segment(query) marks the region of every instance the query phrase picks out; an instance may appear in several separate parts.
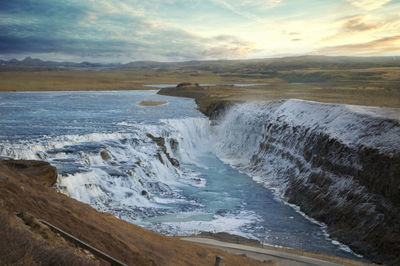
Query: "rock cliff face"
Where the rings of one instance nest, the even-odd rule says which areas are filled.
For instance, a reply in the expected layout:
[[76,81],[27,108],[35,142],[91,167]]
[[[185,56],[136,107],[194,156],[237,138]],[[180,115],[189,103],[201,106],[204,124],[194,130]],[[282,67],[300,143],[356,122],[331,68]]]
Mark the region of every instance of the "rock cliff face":
[[[398,256],[400,249],[400,203],[398,199],[399,193],[400,155],[381,154],[378,150],[369,148],[351,148],[324,134],[314,134],[298,128],[297,132],[301,136],[296,143],[285,143],[298,154],[303,153],[302,159],[298,159],[292,154],[279,151],[280,142],[267,135],[260,144],[260,152],[252,156],[252,166],[257,167],[263,157],[263,153],[274,153],[283,160],[291,160],[299,170],[298,174],[292,167],[285,170],[288,176],[287,187],[284,193],[289,202],[300,206],[301,210],[310,216],[327,224],[330,235],[349,245],[357,252],[377,262],[384,263],[398,263]],[[295,133],[296,128],[284,124],[273,129],[279,134],[288,136]],[[268,123],[267,127],[274,127]]]
[[282,196],[291,203],[298,205],[304,213],[328,225],[328,231],[332,237],[350,246],[353,250],[378,263],[400,264],[400,124],[396,118],[388,118],[377,109],[291,100],[260,103],[248,103],[235,106],[220,120],[218,132],[219,142],[218,152],[220,156],[276,190]]

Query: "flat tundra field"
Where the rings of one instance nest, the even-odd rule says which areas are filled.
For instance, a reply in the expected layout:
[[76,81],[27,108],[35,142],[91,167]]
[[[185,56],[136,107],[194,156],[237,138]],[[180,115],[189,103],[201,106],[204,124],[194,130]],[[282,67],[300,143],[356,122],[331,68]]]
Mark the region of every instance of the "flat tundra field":
[[[242,83],[251,84],[264,84],[259,86],[242,87],[226,86],[215,86],[203,87],[201,91],[196,86],[184,88],[187,97],[198,98],[202,95],[202,103],[208,105],[213,102],[232,101],[266,100],[296,98],[323,102],[392,107],[400,107],[400,65],[397,61],[388,63],[387,57],[378,61],[372,59],[364,63],[343,60],[339,58],[327,58],[302,57],[272,61],[268,59],[262,60],[224,61],[169,63],[154,63],[150,65],[133,65],[129,67],[97,70],[93,69],[71,69],[48,67],[0,66],[0,92],[13,91],[80,91],[103,90],[142,90],[155,89],[145,85],[154,84],[177,84],[183,82],[226,85]],[[180,91],[177,96],[183,96]],[[175,94],[170,91],[170,95]]]

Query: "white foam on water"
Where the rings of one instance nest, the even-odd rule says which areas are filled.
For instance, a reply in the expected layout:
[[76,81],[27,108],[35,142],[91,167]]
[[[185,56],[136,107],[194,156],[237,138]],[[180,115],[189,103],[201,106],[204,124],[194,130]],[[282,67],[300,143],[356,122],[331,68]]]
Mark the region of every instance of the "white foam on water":
[[[99,209],[112,212],[117,209],[127,207],[162,208],[169,208],[168,204],[180,203],[184,199],[180,195],[181,186],[206,187],[206,180],[197,173],[182,166],[175,167],[159,145],[146,135],[149,133],[156,137],[164,137],[166,150],[173,157],[184,163],[196,159],[196,152],[207,146],[208,135],[203,130],[207,130],[209,123],[206,118],[188,118],[186,119],[174,119],[161,121],[160,125],[139,125],[135,123],[121,122],[120,125],[132,126],[132,133],[95,133],[83,135],[67,135],[52,137],[44,136],[39,140],[23,140],[18,143],[0,143],[0,156],[18,159],[45,160],[56,164],[62,161],[79,164],[82,169],[75,172],[60,175],[58,179],[57,188],[62,192],[74,198],[89,204]],[[101,151],[107,152],[107,159],[102,158]],[[171,147],[172,140],[175,141],[175,147]]]
[[[256,239],[257,238],[250,233],[245,233],[243,229],[244,226],[253,224],[260,219],[254,212],[248,211],[241,211],[243,212],[232,214],[227,214],[223,216],[219,215],[214,215],[210,218],[208,213],[195,213],[191,212],[187,213],[174,214],[172,219],[177,221],[168,221],[168,219],[163,219],[163,223],[139,223],[146,227],[169,235],[173,235],[186,236],[199,234],[202,232],[210,232],[215,233],[224,232],[252,239]],[[196,220],[192,218],[196,216]]]

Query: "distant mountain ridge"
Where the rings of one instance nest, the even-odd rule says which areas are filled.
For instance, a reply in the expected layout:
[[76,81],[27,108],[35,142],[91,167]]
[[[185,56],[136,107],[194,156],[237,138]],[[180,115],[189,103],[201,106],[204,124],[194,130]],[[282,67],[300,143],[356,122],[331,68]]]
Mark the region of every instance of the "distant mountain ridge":
[[0,65],[3,66],[11,66],[34,67],[49,67],[70,68],[111,68],[116,66],[119,64],[105,64],[99,63],[83,62],[79,63],[71,62],[44,61],[40,59],[28,57],[27,57],[22,60],[13,59],[6,61],[8,60],[0,60]]
[[13,59],[9,60],[0,60],[0,66],[31,67],[77,68],[85,68],[89,69],[96,68],[125,69],[151,69],[166,70],[177,69],[200,70],[210,70],[217,73],[227,71],[235,72],[235,70],[246,68],[252,68],[256,71],[266,71],[291,70],[301,68],[326,68],[339,69],[343,67],[350,68],[392,67],[400,67],[400,56],[364,57],[330,56],[313,56],[307,55],[304,56],[257,59],[235,60],[196,61],[172,62],[142,61],[136,61],[124,64],[118,63],[102,63],[82,62],[78,63],[74,62],[67,62],[45,61],[40,59],[28,57],[22,60]]

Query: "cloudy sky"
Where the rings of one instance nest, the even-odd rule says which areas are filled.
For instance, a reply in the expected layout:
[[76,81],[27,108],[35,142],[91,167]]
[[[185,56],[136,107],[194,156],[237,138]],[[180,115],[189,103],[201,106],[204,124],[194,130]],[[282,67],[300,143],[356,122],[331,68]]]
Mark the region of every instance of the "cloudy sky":
[[0,2],[0,59],[32,57],[54,60],[105,62],[126,62],[138,60],[177,61],[192,60],[260,58],[310,54],[371,56],[380,55],[400,55],[400,0],[196,0],[6,0]]

